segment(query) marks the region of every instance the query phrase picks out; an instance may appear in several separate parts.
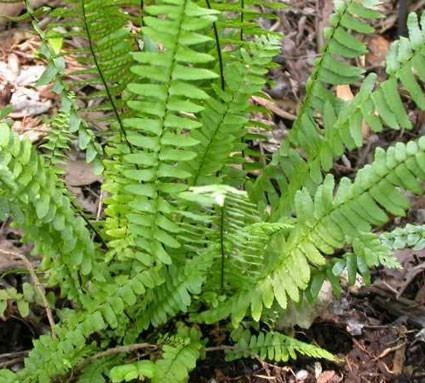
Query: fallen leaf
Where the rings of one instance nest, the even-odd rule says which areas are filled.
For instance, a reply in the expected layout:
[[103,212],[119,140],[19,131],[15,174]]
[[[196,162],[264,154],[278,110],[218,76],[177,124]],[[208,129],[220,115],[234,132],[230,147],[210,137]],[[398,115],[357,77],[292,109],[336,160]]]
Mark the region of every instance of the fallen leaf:
[[336,94],[338,98],[344,101],[351,101],[354,97],[354,96],[349,85],[344,85],[346,84],[342,85],[338,85],[336,88]]
[[27,117],[22,120],[18,120],[14,121],[14,123],[12,127],[13,131],[20,135],[20,136],[29,139],[32,143],[39,141],[47,135],[49,131],[49,129],[46,124],[42,123],[39,118],[31,117]]
[[65,179],[66,183],[70,186],[84,186],[92,184],[95,182],[101,182],[102,178],[94,174],[93,166],[81,160],[71,160],[66,163],[66,174]]
[[41,76],[45,70],[45,66],[39,65],[33,65],[22,69],[14,82],[16,86],[22,87],[32,85],[34,85],[38,80]]
[[11,98],[10,103],[13,108],[13,113],[9,114],[13,118],[20,118],[28,116],[33,116],[42,114],[46,112],[51,108],[52,104],[51,100],[40,100],[38,92],[32,89],[26,88],[18,88],[13,94]]
[[327,371],[323,371],[319,376],[317,380],[317,383],[337,383],[341,382],[343,378],[337,375],[335,371],[329,370],[325,370]]
[[387,54],[389,49],[390,43],[387,39],[383,37],[378,35],[371,38],[368,44],[369,52],[366,56],[366,59],[369,64],[375,66],[383,66],[385,62]]

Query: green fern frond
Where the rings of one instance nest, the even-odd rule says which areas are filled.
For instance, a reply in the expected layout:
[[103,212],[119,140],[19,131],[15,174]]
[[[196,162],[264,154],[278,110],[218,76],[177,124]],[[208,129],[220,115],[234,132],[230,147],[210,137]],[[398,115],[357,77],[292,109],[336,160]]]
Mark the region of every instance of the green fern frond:
[[208,251],[204,251],[204,253],[189,260],[183,265],[179,267],[175,265],[170,266],[167,272],[165,283],[152,290],[149,290],[143,299],[142,305],[139,304],[137,318],[137,332],[147,329],[150,324],[155,327],[166,323],[168,319],[181,312],[186,313],[192,302],[192,295],[200,295],[201,289],[211,270],[214,254]]
[[[284,145],[280,153],[275,155],[274,163],[269,166],[274,167],[256,181],[256,185],[251,189],[253,198],[260,200],[266,195],[273,201],[273,208],[272,217],[290,213],[293,206],[293,196],[305,182],[313,193],[322,180],[322,171],[328,171],[332,166],[334,160],[341,157],[345,149],[352,150],[359,147],[363,144],[362,130],[365,123],[375,132],[381,132],[386,125],[393,129],[411,129],[412,125],[408,117],[406,109],[401,100],[398,89],[401,83],[417,106],[422,110],[425,106],[425,94],[418,80],[424,81],[425,77],[420,74],[424,61],[425,34],[420,27],[416,14],[412,12],[409,16],[409,38],[402,38],[391,46],[387,62],[388,79],[373,89],[375,75],[370,75],[365,81],[361,90],[351,102],[345,104],[338,108],[330,103],[325,103],[322,113],[324,129],[316,146],[309,145],[308,140],[299,141],[299,144],[308,149],[310,153],[306,160],[296,151]],[[270,183],[272,179],[277,182],[282,193],[282,199],[275,195],[276,190]],[[313,126],[305,124],[304,127],[310,138],[313,131]],[[289,161],[291,165],[285,165],[281,170],[279,165]]]
[[[201,33],[215,20],[214,16],[215,12],[200,7],[190,0],[162,1],[145,9],[148,16],[144,16],[144,34],[163,47],[162,51],[154,52],[141,52],[134,54],[134,59],[140,64],[132,68],[139,82],[130,84],[128,88],[135,97],[127,103],[136,116],[124,120],[129,142],[138,150],[132,153],[122,154],[122,165],[111,173],[111,177],[118,177],[120,185],[115,181],[110,187],[105,185],[105,190],[113,191],[115,200],[109,200],[107,230],[112,239],[111,245],[117,248],[124,242],[135,249],[131,257],[146,265],[154,263],[170,264],[172,261],[167,249],[179,248],[180,244],[176,241],[175,236],[179,229],[171,217],[175,209],[172,202],[174,193],[182,191],[187,187],[181,182],[191,176],[181,165],[197,156],[191,148],[197,144],[196,140],[187,136],[188,132],[199,127],[200,123],[191,116],[202,111],[202,103],[209,96],[198,86],[198,82],[217,78],[215,72],[199,67],[213,60],[212,56],[196,50],[195,46],[210,40],[209,37]],[[123,211],[125,206],[130,207],[133,213],[119,221],[116,212]],[[150,97],[150,101],[146,101],[145,97]]]
[[[128,85],[134,77],[130,69],[134,62],[130,54],[136,48],[136,42],[128,27],[128,19],[121,8],[135,2],[120,0],[67,0],[65,8],[57,9],[51,14],[60,17],[60,24],[54,24],[50,35],[60,35],[64,28],[69,28],[69,31],[65,33],[65,37],[79,37],[88,44],[85,48],[69,49],[67,53],[76,58],[85,69],[75,71],[74,76],[83,76],[87,79],[72,84],[78,87],[91,86],[95,91],[88,96],[94,106],[98,103],[93,100],[106,98],[107,102],[103,102],[100,110],[111,113],[121,135],[121,139],[126,142],[125,130],[122,121],[122,114],[125,108],[125,104],[122,95]],[[100,108],[88,108],[88,111],[96,111]]]
[[[38,86],[52,84],[52,91],[59,96],[61,108],[58,116],[51,123],[51,131],[47,138],[48,140],[44,147],[49,152],[47,161],[54,165],[58,165],[62,163],[63,159],[63,152],[67,150],[69,146],[69,142],[73,136],[77,136],[79,148],[86,153],[86,161],[95,165],[96,172],[100,173],[102,168],[101,161],[102,148],[96,140],[94,133],[88,128],[87,123],[80,118],[74,93],[70,91],[70,87],[66,80],[66,65],[64,57],[60,55],[60,50],[63,40],[62,38],[53,38],[47,33],[40,28],[38,19],[34,16],[34,12],[26,1],[27,11],[32,15],[33,21],[33,27],[40,38],[41,44],[39,51],[40,56],[47,62],[47,66],[37,83]],[[64,119],[68,119],[66,124]]]
[[287,230],[289,226],[283,224],[262,222],[258,219],[256,206],[248,200],[246,193],[225,185],[211,185],[202,187],[195,187],[180,195],[184,200],[193,202],[194,206],[188,207],[187,211],[181,213],[185,219],[182,224],[187,233],[181,237],[182,247],[197,254],[205,251],[215,253],[214,262],[208,276],[208,280],[203,290],[215,292],[221,290],[221,292],[240,288],[244,286],[248,287],[255,281],[265,265],[265,250],[270,239],[275,233]]
[[[296,120],[294,122],[288,136],[274,155],[271,163],[266,167],[264,172],[250,188],[250,193],[253,198],[260,203],[260,208],[265,208],[269,202],[274,208],[277,204],[276,213],[272,212],[274,216],[290,212],[293,206],[293,196],[300,186],[297,182],[298,174],[308,175],[310,171],[317,177],[316,169],[311,169],[305,164],[306,160],[298,152],[297,148],[303,148],[304,155],[309,159],[314,156],[314,165],[320,164],[320,160],[329,163],[329,152],[319,157],[319,150],[333,148],[340,152],[341,143],[345,144],[347,140],[352,147],[352,132],[356,133],[355,138],[358,142],[358,134],[356,129],[359,124],[358,118],[353,117],[349,123],[355,123],[355,127],[348,132],[341,132],[334,128],[322,130],[316,120],[317,113],[323,116],[330,108],[337,118],[344,103],[336,98],[334,94],[330,91],[330,87],[334,85],[357,83],[362,77],[362,71],[346,62],[366,54],[366,45],[357,38],[355,34],[368,34],[373,32],[373,28],[369,27],[367,22],[380,17],[380,13],[375,9],[378,2],[374,1],[370,2],[364,1],[347,0],[335,3],[336,9],[330,20],[330,26],[325,32],[325,44],[306,85],[306,93]],[[327,140],[330,134],[336,137],[338,145],[334,146]],[[280,194],[285,195],[287,188],[291,189],[284,201],[279,202]],[[346,116],[343,124],[341,120],[341,125],[346,124]]]
[[42,269],[47,270],[52,283],[60,285],[64,294],[71,299],[80,300],[83,286],[80,284],[79,277],[84,281],[101,278],[102,270],[93,267],[97,261],[97,251],[83,220],[75,216],[70,201],[61,188],[54,170],[47,167],[44,160],[32,147],[29,141],[21,139],[10,131],[9,127],[5,124],[0,124],[0,146],[2,150],[0,156],[0,181],[2,185],[2,195],[6,193],[10,202],[11,213],[17,226],[25,230],[24,240],[35,244],[34,253],[43,255]]
[[69,123],[70,118],[69,114],[60,111],[52,120],[50,124],[51,129],[47,138],[47,142],[42,145],[42,147],[45,151],[44,155],[46,159],[46,164],[53,166],[56,170],[58,174],[62,174],[63,170],[62,168],[66,159],[66,153],[69,149],[70,145],[71,135],[69,131]]
[[111,370],[109,374],[112,383],[129,382],[133,381],[136,379],[143,381],[147,378],[150,379],[154,376],[155,366],[153,361],[147,360],[142,360],[137,362],[128,364],[114,366]]
[[278,54],[280,41],[270,36],[263,36],[253,41],[248,43],[240,51],[240,58],[234,59],[224,66],[225,85],[224,90],[216,86],[214,96],[207,100],[205,109],[201,115],[202,128],[194,131],[192,137],[200,143],[194,147],[196,154],[196,158],[186,164],[187,169],[192,175],[189,182],[193,186],[218,183],[217,176],[223,168],[233,157],[229,158],[231,153],[235,152],[240,143],[242,137],[246,131],[246,125],[249,120],[250,106],[250,97],[261,91],[265,83],[265,75],[272,62],[273,58]]
[[414,250],[423,250],[425,247],[425,225],[416,225],[408,224],[404,227],[399,227],[390,232],[383,233],[379,236],[383,244],[383,245],[394,251],[407,248],[411,248]]
[[282,9],[283,5],[277,2],[268,0],[234,0],[230,1],[216,0],[208,0],[210,8],[220,11],[221,16],[217,20],[217,28],[219,32],[220,39],[224,45],[232,46],[240,46],[244,44],[244,41],[248,41],[254,36],[258,36],[266,33],[259,23],[260,18],[276,18],[272,11]]
[[334,14],[330,17],[330,26],[325,32],[326,43],[306,85],[306,95],[301,108],[288,139],[291,144],[301,146],[308,136],[310,144],[305,147],[308,154],[318,140],[318,132],[314,133],[317,129],[309,128],[310,123],[315,125],[313,116],[314,110],[322,111],[325,103],[330,102],[335,105],[334,97],[328,90],[328,85],[350,84],[358,82],[362,77],[362,71],[356,67],[350,65],[340,59],[351,59],[359,57],[365,54],[367,50],[365,44],[355,37],[354,33],[368,34],[373,32],[373,28],[369,27],[366,22],[380,17],[380,13],[375,9],[377,1],[370,2],[364,1],[349,0],[341,2],[337,2]]
[[9,304],[13,302],[16,306],[19,313],[23,318],[27,317],[30,313],[30,305],[35,303],[42,306],[43,304],[39,296],[32,285],[26,282],[22,283],[22,292],[18,292],[15,287],[9,287],[4,289],[0,289],[0,317],[5,317],[5,312]]
[[155,364],[154,374],[152,378],[152,383],[174,382],[179,383],[186,383],[189,376],[189,372],[195,368],[197,360],[199,359],[203,345],[200,331],[195,328],[190,328],[180,325],[175,336],[170,339],[162,348],[162,358],[156,361]]
[[257,335],[251,335],[249,331],[244,331],[234,348],[226,352],[226,360],[231,361],[237,359],[251,357],[258,357],[264,360],[280,362],[286,362],[290,359],[296,360],[299,354],[306,357],[320,359],[324,359],[332,361],[337,361],[336,357],[327,351],[321,348],[298,340],[274,331],[266,332],[261,332]]
[[127,276],[116,276],[113,281],[100,282],[82,300],[83,309],[78,311],[72,310],[64,310],[61,314],[61,323],[55,327],[56,337],[44,335],[34,341],[34,346],[26,360],[25,368],[19,371],[16,382],[23,383],[48,382],[67,373],[86,357],[96,352],[96,348],[88,341],[93,334],[105,334],[107,329],[121,339],[125,334],[129,324],[129,319],[126,313],[128,309],[135,305],[137,299],[145,293],[147,289],[152,289],[164,282],[161,275],[156,268],[140,273],[130,280]]
[[[312,198],[306,188],[296,194],[296,210],[297,218],[296,225],[286,240],[282,239],[281,254],[258,281],[255,287],[245,291],[241,291],[220,307],[201,314],[197,319],[209,322],[213,322],[231,315],[235,325],[241,321],[250,306],[252,318],[260,320],[263,308],[270,308],[275,299],[284,310],[287,306],[288,300],[299,302],[300,292],[306,289],[311,277],[311,267],[319,267],[324,265],[326,261],[323,255],[332,255],[334,251],[354,242],[361,232],[369,232],[372,225],[381,225],[388,220],[387,212],[402,217],[409,205],[407,198],[397,189],[400,187],[414,193],[423,193],[419,181],[425,179],[425,138],[421,137],[417,142],[412,141],[407,144],[398,143],[386,152],[380,148],[376,152],[375,161],[358,172],[355,182],[343,177],[334,198],[334,181],[332,176],[328,176]],[[376,255],[365,259],[367,267],[377,265]]]

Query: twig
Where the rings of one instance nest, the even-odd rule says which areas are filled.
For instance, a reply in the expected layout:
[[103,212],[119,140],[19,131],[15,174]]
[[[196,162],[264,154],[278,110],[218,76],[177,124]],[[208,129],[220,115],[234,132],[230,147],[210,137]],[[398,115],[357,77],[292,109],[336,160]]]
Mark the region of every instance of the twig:
[[6,368],[13,365],[17,363],[19,363],[23,361],[24,357],[18,357],[16,358],[2,362],[0,362],[0,368]]
[[100,220],[102,212],[104,196],[104,192],[102,190],[100,193],[98,205],[96,216],[96,222]]
[[213,352],[229,350],[234,350],[235,348],[235,346],[223,345],[222,346],[218,346],[210,347],[205,348],[205,352]]
[[373,359],[375,361],[383,358],[389,354],[398,350],[406,346],[406,342],[404,342],[392,347],[388,348],[383,351],[383,352]]
[[16,358],[20,356],[25,356],[31,351],[29,350],[22,350],[24,351],[20,351],[7,353],[0,354],[0,359],[9,358]]
[[265,108],[284,119],[290,120],[293,121],[296,119],[296,116],[290,113],[285,111],[278,106],[274,103],[273,102],[262,97],[255,96],[251,96],[252,100],[257,104],[264,107]]
[[55,328],[55,324],[52,313],[49,306],[43,287],[39,280],[32,264],[24,255],[17,253],[0,249],[0,253],[7,255],[10,255],[19,259],[23,262],[29,273],[33,282],[34,287],[38,293],[42,301],[43,308],[45,309],[46,314],[51,330],[52,337],[56,339],[56,334],[54,328]]

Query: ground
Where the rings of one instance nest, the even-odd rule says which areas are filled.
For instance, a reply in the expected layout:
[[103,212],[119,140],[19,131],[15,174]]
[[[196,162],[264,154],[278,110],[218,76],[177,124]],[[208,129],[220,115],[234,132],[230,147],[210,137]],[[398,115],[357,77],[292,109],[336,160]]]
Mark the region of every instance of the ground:
[[[278,365],[269,364],[259,360],[245,360],[234,363],[224,362],[224,355],[219,352],[209,355],[198,367],[190,380],[195,383],[255,382],[315,382],[322,383],[353,382],[425,382],[425,251],[404,250],[395,254],[405,268],[398,271],[378,270],[374,273],[372,286],[365,286],[360,282],[351,288],[346,288],[341,297],[332,299],[317,315],[309,330],[298,327],[292,329],[300,338],[317,344],[336,354],[341,360],[339,364],[323,363],[319,361],[304,360]],[[253,101],[264,105],[271,113],[269,122],[272,126],[269,143],[263,150],[273,152],[290,127],[304,93],[304,85],[313,62],[323,43],[322,32],[332,8],[331,0],[289,0],[286,9],[280,13],[279,21],[265,26],[284,33],[281,55],[276,60],[279,66],[269,75],[274,82],[267,91],[270,98],[264,97]],[[5,30],[0,32],[0,108],[13,104],[14,129],[39,145],[49,132],[43,120],[57,109],[58,101],[48,87],[36,88],[35,83],[45,67],[34,55],[39,43],[38,39],[29,32],[26,23],[9,23]],[[31,345],[31,340],[45,330],[47,324],[36,320],[31,315],[23,319],[18,311],[12,310],[0,320],[0,367],[18,367]],[[391,42],[404,31],[403,24],[398,22],[405,2],[401,1],[399,10],[394,1],[386,1],[383,8],[383,18],[376,23],[376,33],[367,39],[370,52],[360,64],[367,70],[373,69],[382,74],[384,70],[384,58]],[[424,133],[425,114],[411,109],[410,116],[415,123],[415,131],[375,135],[365,130],[364,135],[366,143],[362,149],[348,154],[332,170],[336,176],[350,175],[370,160],[374,148],[378,146],[386,147],[395,139],[406,140]],[[101,179],[95,175],[76,149],[66,167],[66,183],[77,196],[84,210],[100,215],[103,197],[99,190]],[[19,259],[0,256],[0,287],[21,286],[25,277],[13,271],[19,266]],[[0,228],[0,250],[23,252],[29,249],[21,247],[20,234],[6,220]],[[406,219],[391,222],[388,228],[407,223],[425,224],[425,199],[416,199]],[[410,1],[410,10],[420,11],[425,8],[425,1]],[[339,90],[341,97],[350,97],[351,89],[342,86]]]

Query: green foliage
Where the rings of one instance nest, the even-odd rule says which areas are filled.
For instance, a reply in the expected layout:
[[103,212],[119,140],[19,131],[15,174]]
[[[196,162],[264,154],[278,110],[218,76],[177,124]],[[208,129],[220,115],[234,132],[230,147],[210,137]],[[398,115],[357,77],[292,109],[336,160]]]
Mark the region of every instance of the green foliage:
[[381,234],[380,238],[383,245],[387,247],[392,250],[398,250],[407,248],[411,248],[414,250],[421,250],[425,248],[425,225],[416,225],[408,224],[404,227],[400,227],[396,228],[392,231]]
[[[280,45],[279,35],[267,32],[256,22],[265,6],[270,13],[279,2],[235,1],[156,0],[142,4],[135,0],[66,0],[65,7],[52,11],[55,21],[46,32],[34,21],[34,26],[42,41],[41,55],[49,65],[40,82],[54,84],[53,90],[60,95],[61,108],[51,122],[52,132],[39,155],[29,142],[12,133],[6,123],[0,124],[0,203],[24,235],[24,241],[35,245],[33,253],[41,257],[40,276],[44,284],[60,290],[67,303],[54,311],[58,320],[54,335],[41,334],[20,371],[0,370],[0,382],[40,383],[78,378],[80,382],[131,381],[184,382],[208,349],[196,323],[211,324],[229,320],[234,327],[234,345],[225,345],[226,358],[256,357],[283,362],[298,355],[336,360],[329,352],[274,331],[251,333],[242,331],[241,322],[254,323],[261,330],[274,312],[283,315],[293,306],[314,303],[325,280],[329,280],[336,294],[341,291],[340,278],[345,270],[351,285],[360,276],[368,283],[371,268],[378,266],[398,267],[391,250],[406,246],[423,247],[423,228],[409,226],[384,235],[373,232],[395,216],[405,216],[411,194],[422,194],[425,177],[425,138],[376,149],[375,160],[358,171],[354,179],[336,179],[328,173],[345,151],[361,147],[365,123],[374,131],[412,128],[404,102],[407,96],[421,110],[425,106],[423,65],[425,40],[425,17],[409,16],[409,36],[393,44],[387,62],[387,78],[380,84],[373,73],[367,77],[352,63],[367,51],[361,35],[373,33],[369,23],[380,16],[376,1],[338,0],[325,37],[326,43],[306,87],[306,96],[289,134],[268,164],[252,162],[251,112],[262,112],[250,104],[251,97],[261,92]],[[76,136],[89,162],[104,161],[105,218],[95,224],[77,215],[57,171]],[[30,297],[11,288],[0,291],[0,313],[15,302],[22,316],[27,315]],[[99,146],[92,124],[85,121],[85,112],[103,111],[107,128]],[[73,55],[85,69],[72,74],[79,80],[67,81],[63,54]],[[349,85],[358,90],[352,100],[339,100],[334,94],[334,85]],[[85,101],[94,106],[81,111],[72,91],[82,86],[89,91]],[[147,348],[125,364],[123,354],[135,353],[134,342]],[[83,47],[69,48],[68,39],[77,36]],[[255,169],[257,177],[248,179],[247,169]],[[107,238],[101,246],[96,243],[99,238]],[[89,229],[99,232],[94,240]]]
[[19,313],[21,317],[26,318],[30,313],[30,304],[35,303],[41,304],[39,298],[36,303],[37,295],[34,289],[31,284],[25,282],[22,286],[22,292],[18,292],[15,287],[4,288],[6,289],[0,289],[0,317],[5,317],[5,313],[10,303],[14,302]]
[[[198,141],[188,136],[192,130],[198,128],[201,124],[191,115],[199,113],[203,109],[201,102],[209,97],[207,93],[199,87],[199,82],[218,78],[214,72],[202,67],[213,60],[213,57],[196,49],[197,45],[207,42],[209,38],[201,33],[215,20],[213,11],[203,8],[189,1],[167,2],[146,7],[144,34],[152,40],[162,43],[163,51],[145,51],[132,54],[138,64],[132,67],[138,82],[129,84],[128,88],[133,95],[128,105],[135,115],[124,120],[128,141],[133,149],[127,151],[120,147],[115,148],[121,162],[118,169],[110,169],[111,184],[104,187],[107,191],[115,193],[108,206],[107,233],[112,237],[117,255],[121,260],[131,258],[147,266],[158,263],[171,264],[172,260],[166,248],[176,249],[181,245],[174,237],[179,228],[172,218],[175,208],[172,201],[175,194],[185,189],[184,180],[190,177],[190,173],[183,169],[182,164],[194,159],[196,155],[192,148]],[[125,216],[130,209],[133,213],[122,219],[117,213],[123,211]],[[128,250],[120,254],[121,248],[125,246]]]
[[226,360],[230,361],[241,358],[254,357],[274,361],[282,361],[286,362],[290,359],[297,359],[297,355],[300,355],[309,357],[326,359],[332,361],[336,361],[336,357],[321,348],[308,344],[274,331],[266,332],[261,332],[257,335],[251,335],[247,330],[237,338],[238,340],[234,348],[226,352]]
[[96,246],[92,241],[90,235],[82,219],[76,217],[68,198],[64,193],[53,168],[46,167],[45,162],[27,140],[22,140],[10,130],[6,124],[0,124],[0,182],[2,186],[1,194],[2,198],[7,198],[15,224],[25,232],[24,240],[35,245],[34,254],[43,254],[42,269],[47,272],[51,283],[60,286],[64,295],[79,301],[86,282],[91,279],[100,279],[104,278],[100,270],[93,267],[97,254]]

